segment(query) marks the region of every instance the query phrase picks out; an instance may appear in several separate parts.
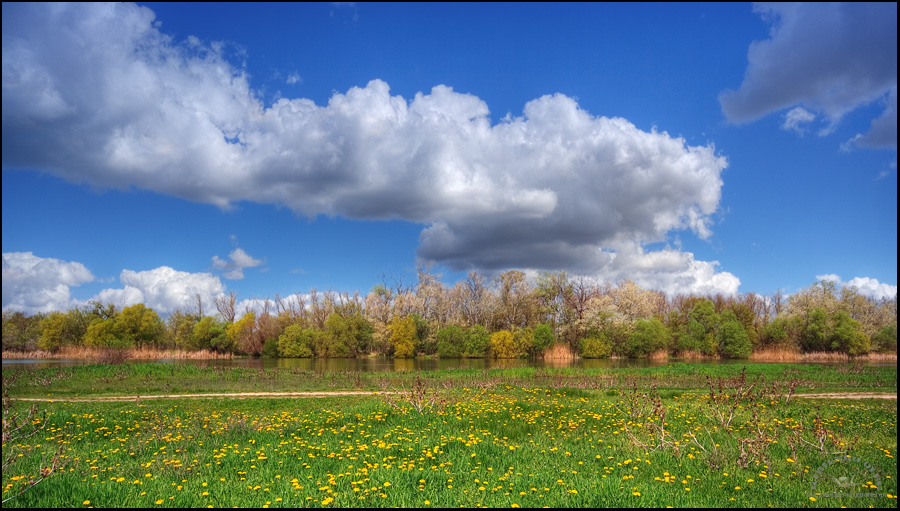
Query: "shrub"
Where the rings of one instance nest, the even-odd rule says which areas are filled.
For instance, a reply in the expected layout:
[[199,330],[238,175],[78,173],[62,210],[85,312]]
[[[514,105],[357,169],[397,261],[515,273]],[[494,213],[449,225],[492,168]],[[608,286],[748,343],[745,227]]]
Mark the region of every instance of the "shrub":
[[451,325],[438,330],[436,335],[437,349],[437,355],[442,358],[458,358],[462,356],[463,348],[465,340],[465,333],[462,328],[456,325]]
[[627,352],[630,357],[640,358],[644,358],[656,351],[664,349],[668,349],[672,338],[671,334],[664,324],[658,318],[651,318],[650,320],[638,319],[635,323],[633,332],[629,335],[628,339]]
[[490,349],[491,355],[495,358],[516,358],[515,350],[513,333],[507,330],[500,330],[490,335]]
[[416,325],[415,320],[411,317],[401,318],[396,316],[391,323],[391,330],[390,339],[394,352],[394,358],[410,358],[415,357],[418,343]]
[[752,351],[752,342],[744,326],[734,315],[731,311],[724,311],[722,315],[723,320],[718,329],[718,339],[722,355],[726,358],[734,359],[741,358],[748,358]]
[[552,346],[555,340],[553,330],[551,326],[547,324],[542,324],[535,328],[533,335],[533,350],[535,355],[540,355],[551,346]]
[[312,329],[303,329],[299,324],[292,324],[287,327],[277,341],[278,352],[281,357],[290,358],[309,358],[313,357],[313,351],[312,347],[315,334]]
[[580,355],[584,358],[609,358],[612,352],[612,346],[606,334],[599,333],[592,336],[586,337],[580,340]]
[[462,356],[466,358],[479,358],[484,357],[487,353],[490,341],[490,335],[482,325],[474,325],[466,330],[463,349]]

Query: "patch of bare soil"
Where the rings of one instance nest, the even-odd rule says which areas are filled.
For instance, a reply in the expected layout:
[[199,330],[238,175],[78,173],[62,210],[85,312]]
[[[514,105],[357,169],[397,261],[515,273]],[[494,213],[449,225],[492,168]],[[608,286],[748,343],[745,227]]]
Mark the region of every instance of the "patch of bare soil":
[[794,398],[817,398],[840,399],[897,399],[897,394],[881,393],[814,393],[810,394],[795,394]]
[[[151,395],[79,397],[43,398],[10,398],[14,400],[27,401],[90,402],[103,401],[138,401],[148,399],[207,398],[225,398],[234,399],[257,398],[317,398],[343,396],[392,394],[396,392],[374,391],[310,391],[308,392],[262,392],[228,393],[185,394]],[[833,393],[818,393],[796,394],[792,397],[799,398],[854,399],[897,399],[897,393],[866,393],[860,392],[843,393],[835,392]]]
[[204,398],[226,398],[233,399],[256,398],[316,398],[342,396],[389,394],[393,392],[359,391],[311,391],[309,392],[263,392],[229,393],[183,394],[151,395],[111,396],[83,397],[39,398],[10,398],[14,400],[26,401],[63,402],[85,402],[108,401],[138,401],[148,399]]

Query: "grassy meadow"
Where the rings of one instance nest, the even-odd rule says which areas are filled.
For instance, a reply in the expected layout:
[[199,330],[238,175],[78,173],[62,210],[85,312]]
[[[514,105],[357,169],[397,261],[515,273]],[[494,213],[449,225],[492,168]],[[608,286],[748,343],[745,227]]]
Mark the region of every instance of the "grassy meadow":
[[[556,369],[452,370],[423,373],[317,373],[309,371],[206,368],[186,365],[134,364],[4,372],[4,392],[10,396],[40,398],[37,414],[3,446],[3,459],[16,459],[2,470],[4,507],[605,507],[787,507],[896,507],[897,400],[798,399],[803,392],[896,392],[896,368],[759,364],[735,365],[674,364],[655,368],[602,370]],[[296,399],[274,398],[138,399],[116,402],[69,402],[74,397],[226,392],[306,391],[372,390],[374,395]],[[4,419],[19,411],[24,419],[32,402],[12,400],[4,402]],[[59,467],[44,478],[41,471],[55,465]]]

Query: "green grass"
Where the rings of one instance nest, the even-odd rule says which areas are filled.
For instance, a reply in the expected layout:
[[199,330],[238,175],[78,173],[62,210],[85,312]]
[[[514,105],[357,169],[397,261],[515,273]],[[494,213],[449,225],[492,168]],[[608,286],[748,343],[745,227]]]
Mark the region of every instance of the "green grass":
[[[62,444],[65,467],[3,507],[88,507],[176,507],[395,507],[612,507],[766,507],[896,506],[896,477],[896,401],[746,399],[739,402],[730,428],[722,427],[698,377],[737,375],[718,366],[673,367],[622,371],[609,382],[609,371],[536,370],[446,371],[427,374],[428,393],[444,401],[418,414],[401,396],[308,399],[176,400],[106,403],[41,403],[47,415],[38,435],[3,445],[3,455],[24,454],[3,472],[4,499],[27,485]],[[49,393],[82,391],[80,378],[111,377],[105,392],[114,393],[149,378],[152,389],[181,377],[185,390],[223,391],[205,369],[181,366],[146,366],[80,367],[52,382]],[[284,390],[353,388],[355,375],[333,375],[279,374],[251,379],[256,370],[227,370],[223,382],[237,380],[231,390],[247,390],[263,382]],[[808,497],[814,482],[825,492],[825,479],[816,479],[816,470],[836,452],[849,449],[850,461],[829,468],[829,475],[849,474],[856,492],[880,493],[881,497]],[[659,395],[668,434],[666,445],[653,444],[650,425],[662,422],[650,391],[640,385],[635,393],[615,386],[617,381],[661,382]],[[822,390],[845,387],[848,374],[832,370],[806,371],[806,366],[782,366]],[[375,387],[389,376],[393,385],[409,388],[416,374],[362,375],[364,387]],[[851,376],[860,380],[857,391],[879,378],[896,383],[896,370],[866,371]],[[741,459],[741,440],[756,438],[754,426],[766,437],[757,455]],[[851,470],[868,464],[881,477],[875,490]],[[825,430],[826,452],[813,446],[817,420]],[[11,396],[34,389],[22,377],[11,388]],[[801,430],[799,441],[792,450],[789,440]],[[121,381],[115,374],[128,368]]]
[[465,386],[480,381],[489,381],[517,386],[525,384],[588,389],[608,388],[617,389],[633,379],[643,386],[655,385],[661,389],[677,390],[706,389],[706,378],[735,377],[745,366],[748,379],[764,378],[766,382],[799,380],[798,391],[866,391],[897,392],[897,368],[838,365],[760,364],[735,365],[692,363],[674,363],[659,367],[603,369],[579,369],[571,368],[551,369],[519,368],[486,370],[460,369],[419,372],[370,373],[345,371],[328,373],[306,370],[205,367],[191,364],[145,364],[94,365],[49,369],[6,371],[3,378],[8,381],[13,374],[18,374],[17,380],[8,384],[10,395],[17,397],[56,397],[241,392],[281,392],[339,390],[379,390],[408,383],[421,373],[430,381]]

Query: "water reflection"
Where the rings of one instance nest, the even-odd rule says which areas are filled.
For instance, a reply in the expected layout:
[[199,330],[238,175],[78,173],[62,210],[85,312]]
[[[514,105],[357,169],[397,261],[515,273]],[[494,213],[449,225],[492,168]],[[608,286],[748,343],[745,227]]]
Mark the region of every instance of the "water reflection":
[[[356,371],[367,372],[388,372],[445,370],[458,368],[479,370],[501,368],[531,367],[538,368],[577,368],[598,369],[648,367],[659,366],[680,361],[702,364],[739,364],[756,363],[743,360],[616,359],[541,360],[519,359],[400,359],[378,358],[344,359],[240,359],[210,360],[162,359],[158,360],[133,360],[128,363],[146,363],[150,362],[163,363],[190,364],[205,367],[212,366],[269,369],[273,368],[307,370],[322,372]],[[9,359],[2,362],[3,371],[25,368],[29,369],[63,367],[91,364],[90,360],[66,359]],[[897,367],[897,363],[865,362],[865,366]],[[814,362],[821,365],[847,364],[847,362]]]

